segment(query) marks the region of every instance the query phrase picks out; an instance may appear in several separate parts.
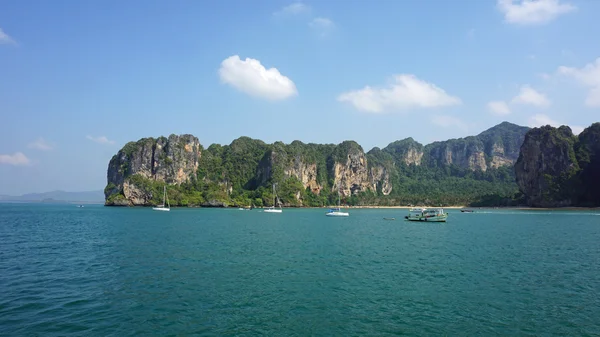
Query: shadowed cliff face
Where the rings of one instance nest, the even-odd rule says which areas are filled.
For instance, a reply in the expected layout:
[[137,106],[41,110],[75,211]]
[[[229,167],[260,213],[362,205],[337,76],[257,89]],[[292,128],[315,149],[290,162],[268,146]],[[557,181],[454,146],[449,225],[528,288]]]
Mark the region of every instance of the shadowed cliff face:
[[579,178],[581,182],[582,189],[578,199],[578,204],[584,206],[600,206],[600,123],[594,123],[583,131],[578,137],[578,141],[575,147],[576,156],[581,170],[579,174]]
[[516,181],[531,206],[548,207],[573,206],[600,206],[600,123],[594,123],[583,131],[578,137],[574,136],[568,126],[562,126],[558,128],[547,126],[533,129],[526,135],[519,158],[515,166]]
[[568,127],[562,127],[558,129],[549,126],[545,126],[540,128],[536,128],[527,133],[525,140],[521,148],[521,153],[515,165],[516,180],[522,192],[526,195],[529,205],[539,207],[546,207],[567,206],[572,203],[571,196],[563,181],[575,173],[578,168],[573,147],[576,138]]

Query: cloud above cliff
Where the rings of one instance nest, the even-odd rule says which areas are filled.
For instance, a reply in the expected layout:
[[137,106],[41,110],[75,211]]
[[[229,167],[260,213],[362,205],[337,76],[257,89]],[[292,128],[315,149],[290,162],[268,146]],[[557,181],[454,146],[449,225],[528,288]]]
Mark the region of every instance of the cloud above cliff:
[[0,28],[0,44],[15,44],[16,42],[6,33]]
[[592,107],[600,107],[600,57],[594,61],[579,69],[577,68],[562,66],[557,69],[559,74],[573,78],[581,84],[589,89],[587,96],[585,100],[585,105]]
[[24,166],[29,165],[31,161],[30,160],[27,156],[20,152],[17,152],[13,154],[0,154],[0,164],[4,164],[16,166]]
[[448,115],[438,115],[440,114],[431,116],[431,122],[436,125],[441,127],[448,128],[457,128],[467,132],[468,128],[467,123],[456,117]]
[[510,108],[509,108],[507,103],[503,101],[492,101],[487,104],[487,107],[490,112],[495,115],[502,116],[508,115],[511,113]]
[[392,81],[386,87],[375,87],[367,86],[362,89],[346,92],[339,95],[337,99],[341,102],[349,103],[358,110],[371,113],[378,113],[417,108],[432,108],[458,105],[462,103],[458,97],[452,96],[434,84],[422,80],[411,74],[400,74],[394,76]]
[[323,17],[316,17],[309,22],[309,27],[315,31],[319,36],[324,37],[328,35],[335,29],[335,25],[333,21],[331,19]]
[[539,92],[527,85],[522,86],[518,95],[513,98],[511,102],[517,104],[523,104],[536,106],[541,107],[546,107],[551,104],[549,99],[543,94]]
[[512,113],[511,107],[515,105],[528,105],[538,107],[548,107],[551,105],[551,101],[543,94],[532,88],[528,85],[522,85],[519,92],[510,102],[511,106],[504,100],[491,101],[487,103],[487,110],[492,114],[498,116],[505,116]]
[[[530,117],[528,125],[531,127],[539,127],[543,126],[548,125],[555,127],[559,127],[563,125],[567,125],[566,123],[562,123],[553,119],[545,114],[537,114]],[[568,125],[576,136],[583,131],[584,127],[576,125]]]
[[290,16],[302,14],[311,12],[311,7],[301,2],[297,2],[295,3],[294,3],[284,7],[277,11],[273,13],[273,16],[277,17]]
[[46,151],[52,150],[55,146],[53,144],[40,137],[35,141],[29,144],[28,148]]
[[110,140],[105,136],[100,136],[96,137],[89,135],[87,135],[86,138],[87,139],[99,144],[103,144],[110,145],[115,144],[115,141],[111,140]]
[[287,99],[299,94],[293,81],[280,73],[278,69],[274,68],[266,69],[259,60],[248,58],[242,61],[238,55],[234,55],[222,61],[219,71],[219,75],[222,82],[240,91],[252,96],[273,101]]
[[507,23],[519,25],[540,25],[548,23],[560,16],[577,10],[577,7],[569,3],[564,2],[560,0],[497,0],[497,9],[504,15],[504,18]]

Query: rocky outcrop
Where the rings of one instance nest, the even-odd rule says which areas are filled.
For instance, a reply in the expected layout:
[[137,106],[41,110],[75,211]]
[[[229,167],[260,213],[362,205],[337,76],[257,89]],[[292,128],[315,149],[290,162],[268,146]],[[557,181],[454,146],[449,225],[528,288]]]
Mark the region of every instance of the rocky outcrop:
[[533,129],[526,135],[525,140],[521,148],[520,155],[515,167],[516,180],[529,205],[537,207],[585,206],[594,207],[600,206],[600,123],[595,123],[575,137],[568,126],[562,126],[558,128],[547,126]]
[[374,166],[370,167],[369,174],[369,181],[371,185],[371,191],[381,191],[382,194],[386,196],[392,192],[392,185],[390,181],[390,176],[389,172],[387,168],[382,166]]
[[520,147],[529,128],[516,125],[507,122],[503,122],[475,136],[432,143],[424,146],[410,138],[390,143],[383,151],[390,154],[398,165],[420,165],[424,164],[430,167],[440,167],[453,165],[463,169],[485,171],[491,168],[513,165],[518,157]]
[[429,163],[438,166],[454,165],[465,169],[486,171],[488,167],[486,161],[483,143],[475,137],[466,137],[468,138],[452,140],[441,142],[435,142],[425,147],[429,158]]
[[315,194],[319,194],[323,187],[318,183],[317,178],[317,167],[316,163],[307,163],[303,162],[300,158],[295,158],[290,166],[284,167],[284,173],[286,177],[296,177],[302,184],[305,189],[308,188]]
[[423,149],[424,149],[423,145],[417,142],[412,138],[408,138],[390,143],[383,151],[390,154],[398,163],[403,163],[406,165],[420,165],[424,154]]
[[[350,141],[344,142],[336,146],[323,146],[312,144],[303,144],[297,141],[288,147],[283,144],[275,144],[272,150],[268,151],[262,159],[256,170],[255,183],[258,186],[264,185],[273,180],[277,181],[292,178],[297,179],[302,185],[304,189],[308,189],[314,194],[319,195],[330,181],[330,192],[339,191],[342,196],[346,197],[366,191],[376,191],[378,185],[384,195],[388,195],[392,189],[387,170],[381,166],[369,166],[364,150],[357,143]],[[319,179],[319,170],[324,171],[320,174],[325,178]],[[320,166],[318,162],[330,164]],[[281,174],[282,178],[278,178]]]
[[577,140],[568,126],[562,126],[558,129],[550,126],[545,126],[533,129],[526,134],[524,142],[521,147],[520,155],[515,165],[515,172],[517,184],[526,197],[529,205],[536,207],[554,207],[567,206],[573,204],[572,195],[574,186],[570,182],[579,169],[574,150],[574,145]]
[[372,188],[372,184],[369,179],[366,156],[361,146],[354,142],[346,141],[339,145],[335,150],[333,156],[334,163],[332,168],[333,182],[332,191],[339,191],[343,197],[366,191]]
[[147,205],[153,197],[152,193],[137,186],[129,178],[135,175],[148,179],[171,185],[178,185],[189,180],[196,175],[201,155],[202,148],[197,138],[191,135],[172,135],[167,138],[161,137],[157,139],[151,138],[145,138],[135,142],[127,143],[109,162],[107,173],[107,186],[105,193],[107,204],[124,204],[121,198],[110,203],[109,197],[116,194],[121,194],[130,205]]

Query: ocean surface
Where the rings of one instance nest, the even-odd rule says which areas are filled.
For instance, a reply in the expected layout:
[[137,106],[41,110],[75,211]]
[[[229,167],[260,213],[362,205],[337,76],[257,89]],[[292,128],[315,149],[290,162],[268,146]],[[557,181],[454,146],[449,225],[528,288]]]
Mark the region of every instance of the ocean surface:
[[[470,214],[452,210],[446,224],[404,222],[405,209],[350,209],[350,218],[326,218],[324,209],[285,209],[282,215],[233,209],[174,209],[170,212],[155,212],[148,208],[124,209],[90,205],[80,208],[70,205],[0,204],[0,336],[132,336],[203,335],[210,336],[259,335],[282,336],[423,336],[444,335],[455,336],[600,336],[600,217],[597,211],[545,211],[483,210]],[[396,216],[395,222],[382,219]]]

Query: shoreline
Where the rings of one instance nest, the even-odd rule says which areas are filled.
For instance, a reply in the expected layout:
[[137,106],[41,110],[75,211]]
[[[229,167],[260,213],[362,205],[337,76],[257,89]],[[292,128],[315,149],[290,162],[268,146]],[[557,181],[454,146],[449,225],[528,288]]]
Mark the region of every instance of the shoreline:
[[[499,206],[473,207],[458,205],[454,205],[452,206],[342,206],[341,209],[402,209],[407,210],[413,208],[424,208],[433,209],[438,208],[456,210],[466,209],[475,211],[478,210],[488,210],[492,209],[503,210],[542,211],[600,211],[600,207],[577,207],[573,206],[565,207],[541,207],[519,206]],[[230,206],[171,206],[171,208],[204,208],[209,209],[213,208],[236,209],[240,207],[232,205]],[[153,205],[108,205],[104,204],[104,207],[129,208],[140,208],[153,207]],[[330,206],[304,207],[282,207],[286,209],[325,209],[338,208],[337,204]],[[255,207],[255,209],[263,209],[268,207]]]

